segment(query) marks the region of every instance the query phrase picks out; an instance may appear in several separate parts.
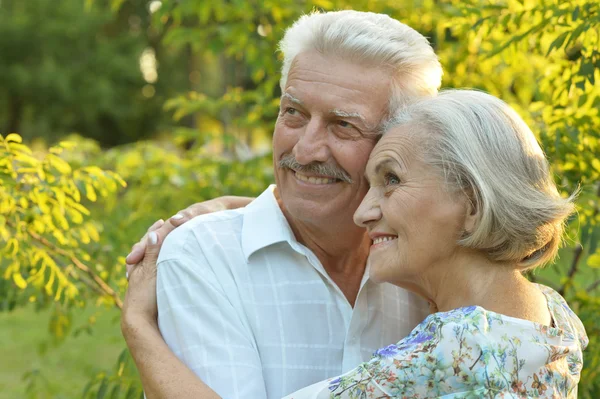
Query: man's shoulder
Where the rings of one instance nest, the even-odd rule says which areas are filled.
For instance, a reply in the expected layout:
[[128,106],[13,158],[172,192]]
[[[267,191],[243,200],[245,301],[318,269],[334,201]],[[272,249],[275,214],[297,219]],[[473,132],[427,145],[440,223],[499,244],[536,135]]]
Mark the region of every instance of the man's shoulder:
[[166,238],[161,248],[158,261],[160,262],[171,259],[176,259],[182,256],[191,255],[201,255],[203,242],[210,242],[215,244],[221,241],[231,244],[235,240],[239,241],[241,233],[241,228],[243,224],[244,210],[243,209],[226,210],[198,216],[173,230]]

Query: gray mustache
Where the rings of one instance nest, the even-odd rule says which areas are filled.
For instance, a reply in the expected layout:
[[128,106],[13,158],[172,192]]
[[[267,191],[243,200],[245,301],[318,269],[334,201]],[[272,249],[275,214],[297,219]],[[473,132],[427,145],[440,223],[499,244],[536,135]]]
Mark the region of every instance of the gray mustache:
[[278,168],[288,168],[298,172],[326,176],[337,179],[350,184],[353,182],[348,173],[339,167],[336,166],[318,162],[313,162],[304,166],[298,162],[292,154],[287,154],[282,157],[278,163]]

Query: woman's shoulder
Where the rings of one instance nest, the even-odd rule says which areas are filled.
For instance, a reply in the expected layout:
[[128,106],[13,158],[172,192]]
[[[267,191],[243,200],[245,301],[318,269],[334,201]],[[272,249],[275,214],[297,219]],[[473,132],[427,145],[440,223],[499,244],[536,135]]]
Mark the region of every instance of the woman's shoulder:
[[581,347],[578,342],[568,340],[562,330],[492,312],[477,306],[470,306],[430,315],[405,338],[397,343],[378,350],[371,361],[361,368],[359,381],[369,376],[377,387],[390,396],[398,395],[402,397],[435,397],[457,392],[479,392],[483,389],[492,392],[505,392],[536,397],[551,397],[555,394],[567,394],[576,388],[582,363]]
[[578,342],[582,350],[586,348],[589,342],[583,323],[570,307],[564,298],[555,290],[547,286],[540,284],[535,284],[545,296],[548,304],[548,308],[552,316],[554,327],[560,330],[565,339],[570,339]]
[[[574,341],[565,340],[560,329],[538,325],[534,323],[501,315],[476,306],[472,306],[431,314],[405,338],[397,343],[377,350],[370,361],[341,376],[314,385],[294,394],[290,398],[336,398],[376,397],[431,398],[452,396],[457,398],[495,396],[503,392],[511,396],[544,398],[559,397],[570,397],[576,390],[581,368],[581,346]],[[557,298],[553,297],[551,306],[555,306]]]

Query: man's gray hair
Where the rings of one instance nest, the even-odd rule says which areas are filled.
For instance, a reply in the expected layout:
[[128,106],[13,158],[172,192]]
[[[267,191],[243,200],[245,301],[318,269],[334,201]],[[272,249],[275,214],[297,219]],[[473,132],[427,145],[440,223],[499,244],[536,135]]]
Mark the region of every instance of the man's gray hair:
[[565,220],[574,210],[573,197],[561,198],[550,171],[548,162],[534,135],[520,116],[502,100],[481,92],[470,90],[448,90],[440,93],[437,97],[418,101],[401,110],[387,125],[387,129],[400,125],[407,125],[422,146],[425,160],[441,169],[450,190],[455,189],[465,194],[479,212],[479,219],[473,231],[466,232],[460,241],[463,246],[483,251],[494,261],[517,263],[523,270],[536,267],[555,258],[562,237]]
[[342,11],[310,14],[301,16],[286,32],[278,47],[284,56],[280,84],[282,91],[284,91],[289,71],[296,56],[302,52],[315,50],[324,55],[380,68],[389,68],[392,72],[393,78],[390,95],[390,115],[414,97],[431,96],[436,95],[441,84],[442,68],[437,57],[427,39],[412,28],[384,14],[348,10]]

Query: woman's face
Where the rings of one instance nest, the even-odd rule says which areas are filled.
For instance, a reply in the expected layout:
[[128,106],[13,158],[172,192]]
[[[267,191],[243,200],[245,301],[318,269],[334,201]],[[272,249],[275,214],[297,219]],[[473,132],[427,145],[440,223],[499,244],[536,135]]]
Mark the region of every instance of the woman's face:
[[418,292],[422,282],[437,274],[454,256],[459,247],[457,243],[462,233],[469,206],[464,194],[448,191],[439,170],[424,160],[422,142],[427,132],[408,125],[395,128],[386,133],[372,151],[366,169],[366,176],[370,184],[370,189],[354,215],[355,224],[366,227],[373,242],[370,251],[370,277],[377,282],[389,282]]

